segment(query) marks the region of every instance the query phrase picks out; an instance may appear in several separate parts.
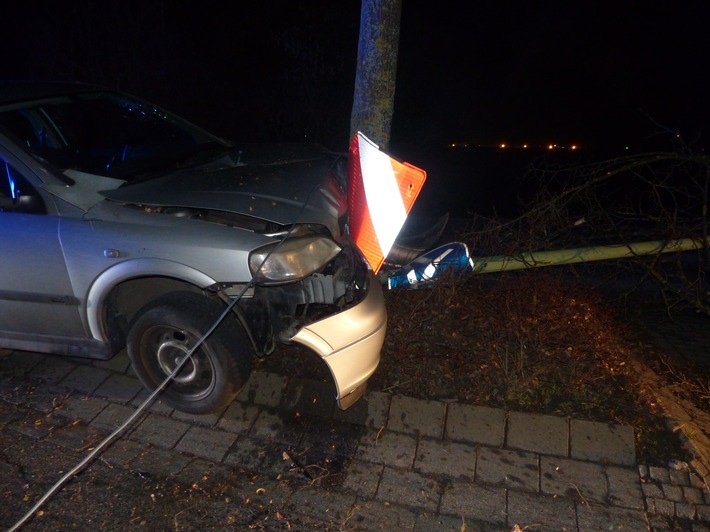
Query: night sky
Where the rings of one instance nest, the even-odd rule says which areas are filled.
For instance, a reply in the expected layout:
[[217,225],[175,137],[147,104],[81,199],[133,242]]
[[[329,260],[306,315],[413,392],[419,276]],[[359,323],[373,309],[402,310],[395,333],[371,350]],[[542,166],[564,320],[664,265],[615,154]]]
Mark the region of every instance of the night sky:
[[[708,28],[710,10],[707,2],[633,2],[629,1],[559,2],[473,2],[477,9],[466,12],[454,9],[423,10],[406,1],[403,14],[399,89],[401,122],[410,133],[435,136],[443,128],[449,136],[476,141],[514,141],[577,143],[583,145],[637,143],[665,126],[684,135],[690,142],[698,138],[709,119]],[[441,40],[433,39],[434,28]]]
[[[445,145],[452,142],[485,143],[577,144],[590,147],[663,144],[673,131],[694,147],[710,147],[707,128],[710,117],[707,29],[710,11],[709,2],[646,1],[540,2],[440,2],[404,0],[392,148],[407,153],[422,146]],[[357,0],[285,2],[267,1],[226,7],[220,2],[143,1],[99,2],[88,1],[4,2],[0,10],[3,26],[4,78],[71,79],[122,88],[164,106],[217,133],[238,140],[314,140],[341,151],[347,146],[357,44],[360,4]]]

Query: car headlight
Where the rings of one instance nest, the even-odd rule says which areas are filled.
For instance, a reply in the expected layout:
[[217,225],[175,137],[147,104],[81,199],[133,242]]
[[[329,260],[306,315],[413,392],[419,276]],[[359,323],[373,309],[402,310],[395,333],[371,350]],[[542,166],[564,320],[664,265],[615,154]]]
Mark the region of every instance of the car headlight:
[[341,249],[334,241],[323,236],[308,236],[304,237],[289,238],[282,242],[270,244],[252,251],[249,257],[249,267],[256,283],[261,284],[280,284],[300,280],[319,270],[340,253]]

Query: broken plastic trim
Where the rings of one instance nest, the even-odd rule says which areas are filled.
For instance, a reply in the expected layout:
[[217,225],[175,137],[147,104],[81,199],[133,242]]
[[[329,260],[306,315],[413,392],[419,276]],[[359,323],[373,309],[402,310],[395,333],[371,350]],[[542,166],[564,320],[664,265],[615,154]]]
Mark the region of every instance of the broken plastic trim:
[[438,279],[441,274],[448,271],[458,275],[474,272],[474,262],[470,257],[468,248],[465,243],[453,242],[436,248],[422,255],[403,267],[387,275],[385,279],[389,289],[398,288],[418,288]]

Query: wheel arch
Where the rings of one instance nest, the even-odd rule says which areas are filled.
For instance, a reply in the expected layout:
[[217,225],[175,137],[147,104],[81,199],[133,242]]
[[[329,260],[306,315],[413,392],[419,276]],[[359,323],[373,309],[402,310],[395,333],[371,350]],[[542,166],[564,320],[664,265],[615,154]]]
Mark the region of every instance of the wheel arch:
[[204,273],[179,263],[156,259],[138,259],[119,263],[103,272],[90,287],[86,302],[88,327],[93,338],[110,344],[115,353],[125,345],[125,334],[134,314],[148,302],[170,292],[177,291],[192,291],[203,294],[204,289],[215,284],[216,281]]

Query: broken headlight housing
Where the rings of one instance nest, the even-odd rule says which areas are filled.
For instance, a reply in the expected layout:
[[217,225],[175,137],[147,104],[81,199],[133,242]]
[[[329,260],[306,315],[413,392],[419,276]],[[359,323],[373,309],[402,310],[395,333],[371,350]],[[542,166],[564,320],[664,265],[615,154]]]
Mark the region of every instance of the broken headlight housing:
[[317,235],[310,235],[301,237],[288,238],[283,241],[260,247],[250,253],[249,260],[249,267],[255,283],[265,285],[282,284],[300,280],[320,270],[341,252],[341,248],[331,239],[325,236]]

